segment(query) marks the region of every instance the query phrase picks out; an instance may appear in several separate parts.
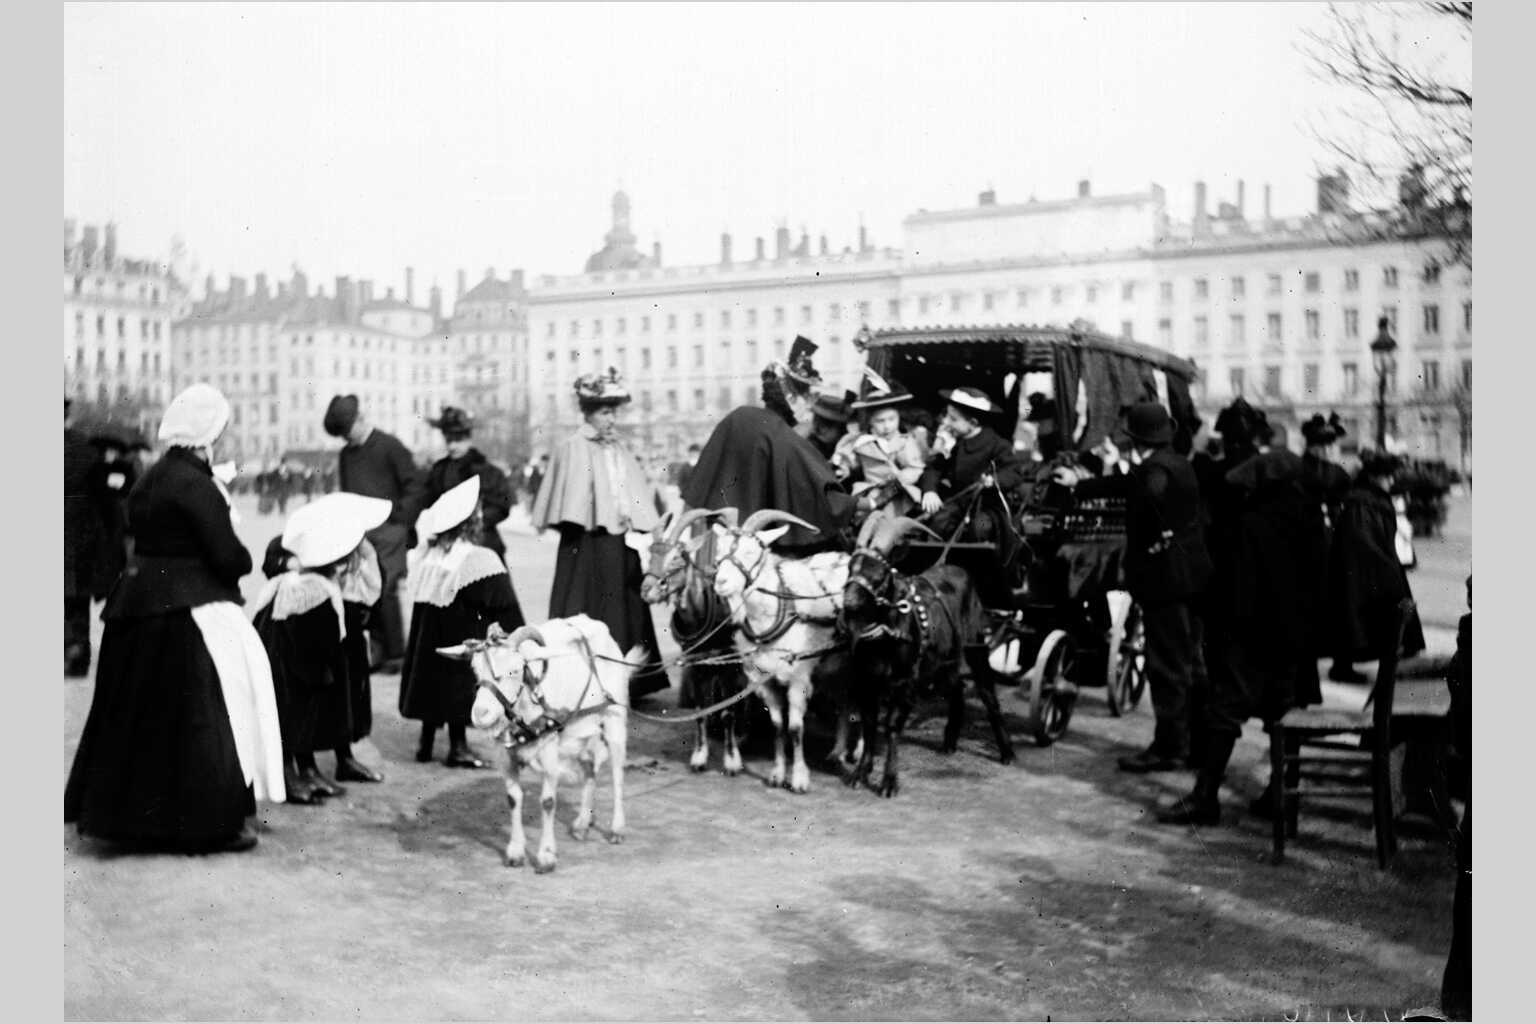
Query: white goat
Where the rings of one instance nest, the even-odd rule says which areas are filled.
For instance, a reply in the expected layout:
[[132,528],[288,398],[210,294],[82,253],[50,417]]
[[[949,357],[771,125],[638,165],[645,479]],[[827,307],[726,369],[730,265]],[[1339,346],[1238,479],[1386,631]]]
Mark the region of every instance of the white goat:
[[613,812],[609,843],[622,843],[627,826],[623,801],[623,776],[626,757],[630,677],[644,663],[645,651],[638,646],[622,656],[606,625],[582,614],[518,629],[508,636],[493,624],[485,642],[470,641],[438,651],[443,655],[470,661],[481,684],[471,711],[472,724],[489,732],[506,747],[505,786],[512,821],[504,863],[514,867],[523,866],[527,842],[522,823],[522,768],[530,768],[543,776],[541,799],[542,831],[533,863],[538,874],[555,870],[557,862],[554,832],[558,782],[582,782],[580,805],[570,830],[576,839],[585,840],[593,823],[597,772],[605,760],[612,762]]
[[[785,559],[768,548],[794,524],[814,530],[810,524],[781,510],[759,510],[739,526],[712,524],[717,539],[714,588],[727,604],[736,627],[735,643],[749,684],[766,705],[776,730],[774,767],[765,784],[804,794],[809,788],[809,774],[803,751],[804,715],[813,691],[812,672],[819,658],[833,645],[850,558],[846,553],[827,552],[802,559]],[[844,750],[846,722],[839,709],[836,757]],[[791,749],[792,765],[786,769],[785,738]]]

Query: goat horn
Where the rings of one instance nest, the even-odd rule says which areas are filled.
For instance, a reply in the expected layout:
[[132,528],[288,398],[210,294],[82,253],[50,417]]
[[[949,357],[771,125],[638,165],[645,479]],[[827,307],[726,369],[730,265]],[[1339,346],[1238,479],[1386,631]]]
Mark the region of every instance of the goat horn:
[[871,515],[864,520],[857,537],[855,548],[860,549],[865,548],[873,532],[882,520],[881,517]]
[[733,530],[737,528],[739,521],[739,510],[733,506],[727,506],[718,509],[710,510],[708,514],[712,517],[719,517],[727,527]]
[[668,540],[672,539],[672,528],[675,523],[678,514],[672,510],[667,510],[661,515],[654,530],[664,538]]
[[504,645],[509,647],[516,651],[524,641],[531,640],[543,647],[546,642],[540,631],[535,626],[525,625],[517,628],[504,640]]
[[888,554],[897,542],[913,532],[921,531],[936,539],[943,539],[929,527],[913,518],[907,517],[895,517],[897,518],[882,520],[878,525],[875,537],[871,543],[874,549],[884,554]]
[[691,509],[681,512],[670,525],[665,537],[667,544],[675,543],[688,529],[693,523],[716,514],[714,511],[706,509]]
[[819,529],[806,521],[790,513],[775,509],[761,509],[751,514],[739,527],[739,532],[746,533],[752,533],[760,531],[770,524],[785,522],[804,528],[813,533],[820,533]]

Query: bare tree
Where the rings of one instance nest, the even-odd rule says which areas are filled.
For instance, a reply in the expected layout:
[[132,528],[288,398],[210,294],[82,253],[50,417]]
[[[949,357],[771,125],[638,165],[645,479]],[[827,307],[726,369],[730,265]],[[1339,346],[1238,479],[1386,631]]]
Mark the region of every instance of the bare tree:
[[1472,139],[1471,67],[1472,3],[1423,0],[1410,4],[1330,4],[1326,28],[1307,32],[1301,50],[1319,77],[1344,86],[1356,99],[1338,110],[1339,119],[1313,132],[1349,171],[1353,184],[1377,203],[1380,215],[1371,225],[1385,236],[1443,238],[1448,246],[1445,262],[1471,265]]

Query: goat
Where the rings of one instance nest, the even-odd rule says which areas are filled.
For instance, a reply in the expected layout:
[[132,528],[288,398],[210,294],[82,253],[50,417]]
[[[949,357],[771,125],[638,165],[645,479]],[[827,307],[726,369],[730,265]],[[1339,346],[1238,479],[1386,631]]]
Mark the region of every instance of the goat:
[[[794,524],[815,531],[812,525],[786,512],[770,509],[756,511],[737,527],[735,509],[720,510],[728,524],[711,524],[717,543],[714,591],[725,600],[736,628],[735,643],[748,683],[764,702],[775,727],[775,763],[765,784],[804,794],[809,788],[809,773],[803,753],[804,715],[814,688],[813,672],[820,657],[832,647],[849,561],[846,553],[828,552],[801,559],[784,559],[768,547]],[[846,721],[839,711],[836,756],[839,760],[846,741]],[[791,749],[792,765],[786,768],[786,738]]]
[[626,758],[630,677],[644,662],[647,651],[637,646],[622,656],[606,625],[583,615],[549,621],[538,627],[522,626],[508,636],[493,624],[485,639],[437,649],[441,655],[472,662],[480,685],[471,710],[471,723],[489,732],[506,747],[505,788],[511,815],[510,838],[503,857],[507,866],[520,867],[525,861],[526,839],[522,823],[522,768],[542,774],[542,831],[533,863],[537,874],[555,870],[557,862],[554,832],[558,782],[581,780],[580,806],[570,829],[576,839],[585,840],[593,823],[597,772],[605,760],[611,761],[613,807],[609,843],[622,843],[627,827],[623,799],[623,775]]
[[878,792],[888,799],[899,789],[897,754],[900,734],[920,692],[937,690],[948,698],[949,712],[941,751],[955,752],[964,717],[964,689],[959,670],[962,656],[967,664],[991,725],[1004,765],[1014,761],[1013,749],[1003,725],[995,688],[996,678],[988,663],[984,640],[985,614],[968,571],[943,562],[912,578],[897,572],[888,561],[895,543],[914,530],[932,531],[914,519],[904,517],[866,521],[850,563],[844,592],[842,618],[859,671],[853,697],[860,708],[864,734],[864,755],[843,780],[851,787],[868,781],[873,764],[879,714],[884,709],[885,770]]
[[[684,652],[683,689],[696,695],[704,707],[739,692],[746,684],[737,664],[692,664],[688,662],[728,657],[735,649],[729,624],[729,612],[713,589],[711,571],[714,558],[715,537],[707,531],[699,538],[690,537],[687,531],[696,523],[715,514],[708,509],[693,509],[665,517],[653,534],[647,569],[642,581],[641,596],[648,604],[674,603],[670,628]],[[709,760],[708,719],[719,721],[723,735],[722,769],[727,776],[734,776],[742,770],[735,709],[731,706],[697,721],[695,745],[688,764],[693,772],[704,772]]]

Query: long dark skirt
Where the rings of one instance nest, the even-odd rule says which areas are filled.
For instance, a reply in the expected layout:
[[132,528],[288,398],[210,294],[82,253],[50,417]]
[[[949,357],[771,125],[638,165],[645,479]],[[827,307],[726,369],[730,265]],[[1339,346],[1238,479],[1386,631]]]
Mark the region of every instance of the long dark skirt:
[[370,608],[351,602],[344,602],[346,633],[343,646],[347,668],[347,685],[331,700],[322,706],[318,734],[331,740],[334,747],[361,740],[370,734],[372,725],[370,661],[366,629]]
[[108,620],[103,638],[93,700],[65,790],[65,822],[75,822],[81,834],[107,839],[196,844],[225,839],[238,833],[255,808],[252,789],[244,780],[217,673],[190,610],[182,609],[160,616]]
[[468,639],[483,639],[492,621],[509,632],[526,623],[509,577],[505,572],[465,585],[446,608],[419,601],[414,605],[401,678],[398,707],[402,717],[436,725],[468,725],[478,685],[474,670],[468,662],[452,660],[437,653],[438,648],[456,645]]
[[671,684],[660,664],[659,646],[650,608],[639,595],[643,573],[637,553],[625,544],[623,536],[600,531],[588,532],[570,525],[562,525],[549,606],[551,618],[585,614],[606,624],[623,652],[640,643],[649,653],[650,665],[632,677],[629,691],[634,697],[666,689]]

